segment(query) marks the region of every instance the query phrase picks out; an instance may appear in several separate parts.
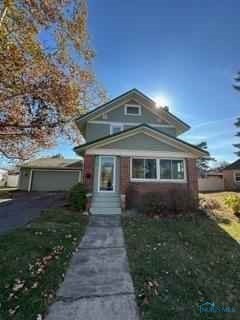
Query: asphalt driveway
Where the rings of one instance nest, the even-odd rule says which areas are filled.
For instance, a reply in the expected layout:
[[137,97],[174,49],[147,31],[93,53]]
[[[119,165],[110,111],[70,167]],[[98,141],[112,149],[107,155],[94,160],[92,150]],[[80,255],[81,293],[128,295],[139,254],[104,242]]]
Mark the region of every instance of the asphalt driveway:
[[15,196],[11,200],[4,202],[3,200],[0,204],[0,235],[8,232],[17,228],[25,225],[34,219],[40,216],[43,210],[49,208],[62,206],[64,203],[64,199],[63,194],[59,193],[22,193]]

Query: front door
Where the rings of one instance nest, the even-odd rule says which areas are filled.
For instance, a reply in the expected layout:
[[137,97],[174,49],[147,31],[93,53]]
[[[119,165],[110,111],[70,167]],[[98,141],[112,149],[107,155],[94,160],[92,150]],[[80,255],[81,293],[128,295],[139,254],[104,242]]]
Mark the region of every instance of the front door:
[[113,156],[99,156],[99,173],[98,178],[99,176],[98,183],[98,191],[103,192],[114,192],[115,190],[115,178],[116,158]]

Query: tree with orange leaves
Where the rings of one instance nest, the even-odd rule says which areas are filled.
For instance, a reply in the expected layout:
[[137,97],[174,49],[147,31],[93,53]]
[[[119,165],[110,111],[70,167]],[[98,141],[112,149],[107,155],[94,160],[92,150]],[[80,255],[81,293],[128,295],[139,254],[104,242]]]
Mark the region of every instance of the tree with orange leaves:
[[88,16],[86,0],[4,0],[0,5],[0,155],[10,159],[28,159],[41,149],[53,146],[58,137],[64,135],[73,140],[79,137],[74,125],[73,119],[104,99],[104,92],[99,86],[91,69],[91,62],[94,57],[94,51],[90,48],[87,27],[87,20]]

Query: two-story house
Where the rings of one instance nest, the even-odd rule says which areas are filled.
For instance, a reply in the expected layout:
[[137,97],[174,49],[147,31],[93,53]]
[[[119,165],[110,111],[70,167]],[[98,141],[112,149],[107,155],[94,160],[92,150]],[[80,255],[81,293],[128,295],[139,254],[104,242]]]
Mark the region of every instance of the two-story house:
[[76,153],[84,157],[84,169],[83,176],[84,182],[92,196],[91,212],[95,214],[121,214],[121,207],[125,207],[129,190],[134,191],[135,202],[140,201],[143,193],[154,191],[170,192],[174,189],[180,189],[197,196],[198,191],[196,161],[199,157],[206,156],[208,153],[178,138],[178,136],[191,128],[187,124],[169,112],[168,108],[157,108],[155,102],[137,89],[133,89],[78,118],[76,122],[87,143],[74,147]]

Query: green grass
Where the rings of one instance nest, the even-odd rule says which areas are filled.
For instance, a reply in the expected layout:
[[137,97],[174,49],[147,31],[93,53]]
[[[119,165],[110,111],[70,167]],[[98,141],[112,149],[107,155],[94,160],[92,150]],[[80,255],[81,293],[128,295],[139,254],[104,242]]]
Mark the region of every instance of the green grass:
[[63,280],[63,276],[73,252],[84,232],[87,222],[87,218],[76,212],[68,211],[64,209],[50,209],[27,228],[21,229],[0,237],[0,319],[29,320],[36,320],[39,314],[43,316],[47,309],[48,305],[54,301],[56,291],[60,284]]
[[11,198],[12,198],[12,194],[17,191],[15,190],[17,189],[11,188],[13,189],[7,188],[0,188],[0,199]]
[[233,238],[237,240],[240,240],[240,216],[234,215],[231,209],[230,209],[224,204],[224,200],[227,196],[231,195],[235,195],[239,196],[239,192],[228,192],[224,191],[226,192],[220,192],[208,193],[200,194],[200,198],[207,200],[205,201],[211,200],[209,201],[214,200],[218,205],[218,207],[214,209],[214,208],[208,211],[209,217],[213,219],[217,224]]
[[240,241],[240,224],[239,222],[231,221],[230,222],[226,224],[222,223],[219,223],[219,226],[225,230],[231,237],[239,241]]
[[[196,217],[154,220],[142,217],[136,218],[123,218],[123,223],[128,253],[130,268],[132,274],[139,306],[144,320],[191,320],[195,319],[212,320],[224,319],[235,320],[240,319],[240,245],[213,221],[203,216],[194,216]],[[219,306],[232,307],[236,309],[236,313],[210,313],[200,314],[199,305],[207,301],[214,302]]]

